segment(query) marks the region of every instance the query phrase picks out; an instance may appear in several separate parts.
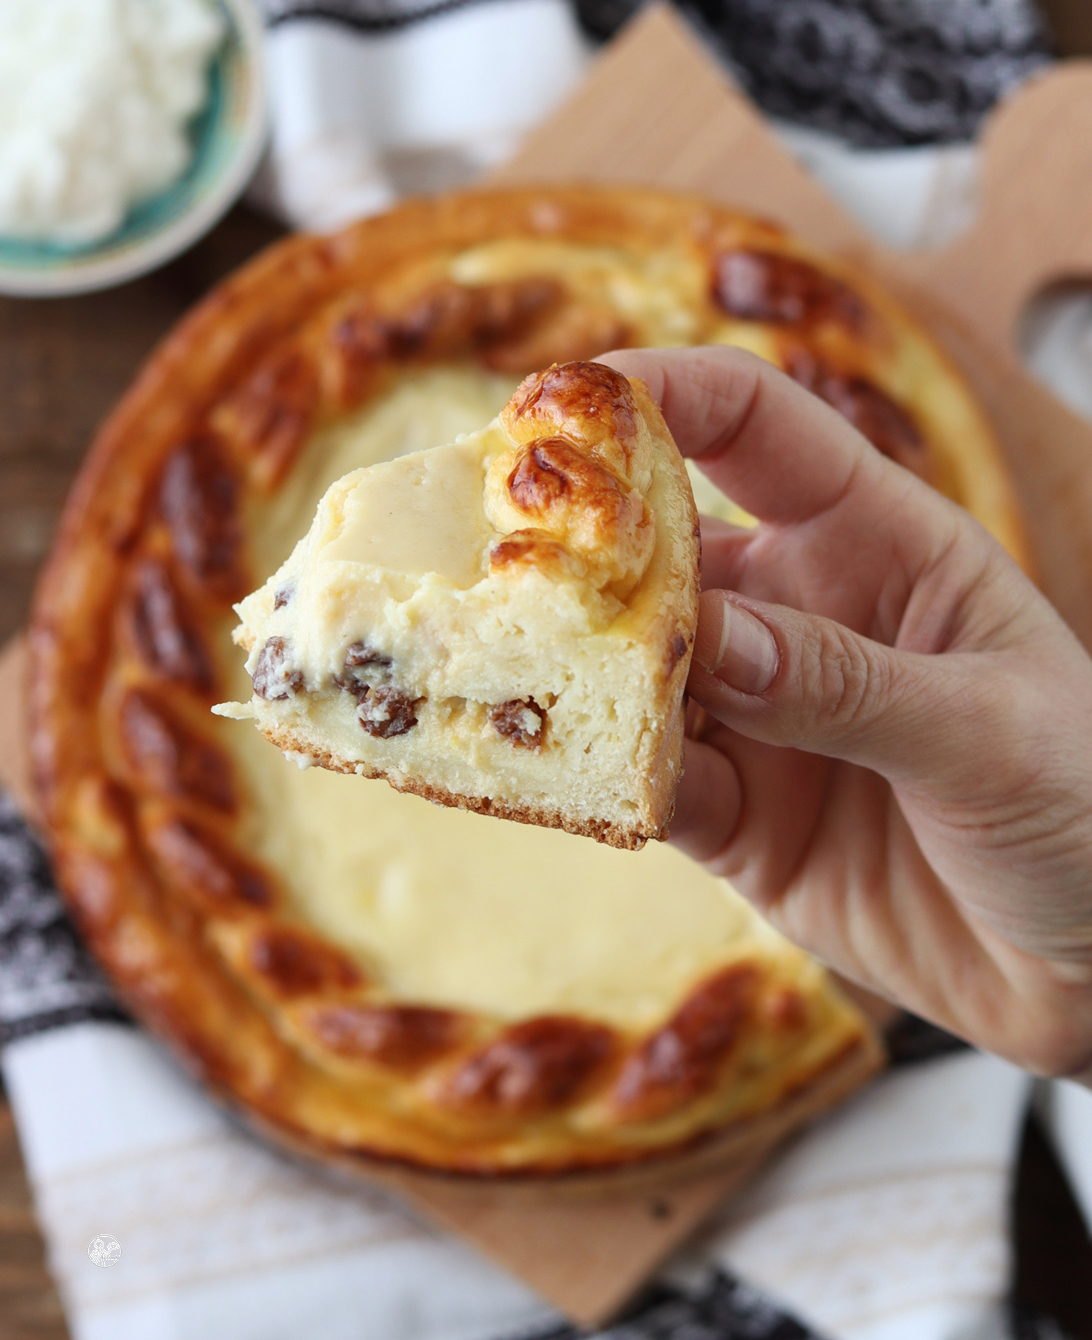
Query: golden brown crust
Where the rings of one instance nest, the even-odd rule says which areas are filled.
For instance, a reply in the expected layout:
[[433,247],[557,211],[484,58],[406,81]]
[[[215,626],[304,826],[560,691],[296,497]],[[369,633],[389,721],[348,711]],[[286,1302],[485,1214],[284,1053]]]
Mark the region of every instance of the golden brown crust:
[[628,486],[613,470],[562,437],[548,437],[529,440],[519,448],[505,480],[508,497],[531,526],[563,534],[570,548],[589,557],[619,548],[620,541],[643,531],[651,535],[651,518],[638,492]]
[[586,1090],[609,1063],[619,1041],[613,1029],[580,1018],[542,1015],[511,1025],[474,1052],[460,1060],[438,1083],[435,1096],[441,1107],[455,1111],[475,1113],[491,1121],[540,1115],[567,1106]]
[[647,1120],[674,1110],[692,1098],[708,1090],[716,1072],[753,1016],[761,985],[761,974],[754,964],[734,964],[695,989],[669,1020],[644,1040],[627,1059],[611,1091],[609,1100],[616,1111],[631,1119]]
[[338,1055],[356,1059],[364,1058],[401,1072],[415,1072],[449,1054],[463,1042],[466,1031],[466,1018],[457,1011],[417,1005],[363,1004],[343,1003],[315,1007],[304,1020],[322,1044]]
[[143,836],[159,878],[174,891],[206,911],[213,909],[216,916],[242,915],[255,909],[272,909],[278,901],[278,893],[272,875],[260,866],[242,856],[214,830],[178,814],[172,807],[164,806],[159,814],[149,805]]
[[797,327],[829,322],[842,325],[852,331],[860,331],[867,323],[867,306],[852,286],[809,261],[769,248],[734,246],[719,251],[714,258],[712,285],[714,299],[727,315],[741,319]]
[[[819,253],[776,226],[712,220],[702,240],[711,259],[711,296],[725,319],[715,341],[751,346],[841,412],[879,449],[966,507],[1026,569],[1032,565],[1026,530],[998,441],[952,360],[893,296],[853,264]],[[749,337],[760,331],[757,346]]]
[[[679,256],[701,276],[686,340],[747,342],[827,396],[893,455],[971,508],[1017,556],[1027,556],[1022,530],[995,441],[957,374],[902,308],[855,269],[816,254],[776,229],[696,200],[640,191],[578,189],[487,193],[412,204],[329,238],[294,238],[270,250],[218,287],[161,345],[99,435],[69,500],[55,549],[38,589],[31,633],[33,747],[36,778],[59,880],[81,930],[127,1002],[221,1095],[290,1145],[352,1164],[374,1157],[473,1175],[542,1175],[637,1165],[729,1140],[768,1113],[788,1112],[848,1057],[874,1068],[876,1047],[867,1026],[832,994],[804,991],[756,956],[696,985],[666,1023],[631,1033],[586,1021],[506,1021],[395,998],[341,951],[291,920],[276,878],[244,853],[242,834],[248,804],[206,709],[224,689],[215,654],[235,600],[254,584],[247,547],[252,519],[292,469],[311,432],[380,392],[400,368],[452,359],[529,375],[551,362],[589,358],[617,343],[667,338],[662,328],[555,274],[509,274],[456,283],[450,259],[499,237]],[[567,392],[547,374],[530,382],[517,416],[529,441],[569,437]],[[505,540],[493,562],[584,562],[536,519]],[[598,403],[605,444],[627,438],[608,385]],[[691,647],[681,630],[667,641],[665,673],[684,680]],[[628,481],[634,464],[605,446],[603,468]],[[771,1076],[746,1107],[732,1106],[755,1072]],[[682,714],[662,745],[667,764],[681,750]],[[826,1050],[793,1050],[808,1037],[830,1043]]]
[[[502,410],[500,419],[515,447],[499,453],[490,466],[486,489],[486,510],[500,531],[549,534],[601,588],[609,582],[623,599],[645,570],[655,542],[655,526],[644,495],[650,478],[650,438],[665,446],[670,464],[682,476],[684,465],[644,384],[631,381],[604,364],[584,360],[554,365],[525,379]],[[540,555],[551,569],[566,566],[562,553],[524,545],[519,555],[522,563]],[[697,589],[697,551],[686,556],[688,584]],[[662,544],[674,543],[674,537],[661,536]]]
[[586,360],[554,365],[524,380],[502,412],[502,421],[516,441],[527,442],[546,437],[575,438],[586,443],[622,476],[629,477],[638,436],[638,412],[629,381],[606,365]]
[[531,527],[510,532],[490,549],[490,566],[493,572],[524,565],[535,568],[548,577],[560,579],[568,578],[583,579],[587,576],[587,565],[562,542],[542,529]]
[[209,692],[213,684],[213,670],[207,647],[196,623],[187,609],[168,560],[149,553],[135,563],[124,595],[125,623],[123,634],[131,640],[134,655],[159,679],[188,686],[199,692]]
[[[680,1182],[764,1153],[791,1131],[837,1106],[883,1068],[886,1058],[877,1034],[870,1032],[851,1038],[821,1063],[802,1071],[782,1093],[777,1104],[753,1114],[725,1120],[674,1143],[668,1152],[635,1146],[598,1157],[591,1154],[537,1162],[514,1168],[465,1162],[429,1166],[430,1174],[488,1185],[492,1193],[503,1193],[508,1204],[555,1203],[559,1196],[576,1202],[620,1191],[676,1189]],[[317,1156],[352,1175],[372,1176],[378,1170],[388,1170],[396,1180],[400,1172],[420,1174],[420,1161],[370,1149],[351,1150],[318,1143],[311,1134],[274,1124],[254,1105],[244,1114],[256,1130],[301,1155]]]
[[246,951],[244,972],[253,982],[262,984],[258,987],[283,1000],[348,991],[363,985],[364,979],[356,963],[321,937],[307,934],[297,926],[269,923],[249,937]]
[[117,712],[118,741],[126,772],[138,790],[189,805],[232,813],[238,808],[238,795],[230,761],[218,747],[191,730],[165,696],[143,687],[130,687],[122,694]]

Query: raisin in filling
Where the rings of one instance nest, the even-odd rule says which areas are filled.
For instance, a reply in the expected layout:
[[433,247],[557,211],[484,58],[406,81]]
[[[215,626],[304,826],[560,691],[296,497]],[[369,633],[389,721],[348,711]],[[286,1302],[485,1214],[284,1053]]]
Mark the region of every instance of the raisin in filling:
[[514,746],[536,749],[541,749],[545,729],[546,711],[532,700],[513,699],[490,707],[490,719],[497,732]]
[[357,719],[368,734],[377,738],[389,738],[406,733],[417,724],[416,708],[422,700],[391,684],[392,659],[376,650],[361,640],[351,644],[347,650],[342,673],[334,679],[337,686],[357,699]]
[[371,736],[385,739],[404,734],[417,725],[416,709],[422,700],[413,698],[399,689],[388,686],[364,687],[357,709],[357,718],[364,730]]
[[391,658],[370,647],[366,642],[356,641],[349,646],[344,662],[346,670],[354,670],[369,667],[385,670],[389,669],[393,663]]
[[269,701],[281,701],[300,691],[303,686],[303,673],[291,665],[288,659],[288,641],[282,637],[273,637],[266,642],[258,656],[252,674],[253,691],[260,697]]
[[375,650],[362,641],[355,641],[347,649],[342,673],[335,678],[335,684],[359,699],[363,698],[371,688],[389,685],[392,659]]

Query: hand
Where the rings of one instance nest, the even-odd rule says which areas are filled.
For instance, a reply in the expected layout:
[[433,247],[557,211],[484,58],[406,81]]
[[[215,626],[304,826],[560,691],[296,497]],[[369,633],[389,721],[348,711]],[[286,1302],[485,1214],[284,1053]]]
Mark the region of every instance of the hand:
[[1036,1072],[1092,1079],[1092,662],[1052,607],[985,531],[967,513],[882,455],[831,409],[764,362],[735,349],[612,352],[602,360],[648,384],[682,450],[729,496],[760,519],[754,532],[703,521],[703,593],[688,692],[709,716],[688,748],[671,839],[734,884],[785,934],[855,981]]

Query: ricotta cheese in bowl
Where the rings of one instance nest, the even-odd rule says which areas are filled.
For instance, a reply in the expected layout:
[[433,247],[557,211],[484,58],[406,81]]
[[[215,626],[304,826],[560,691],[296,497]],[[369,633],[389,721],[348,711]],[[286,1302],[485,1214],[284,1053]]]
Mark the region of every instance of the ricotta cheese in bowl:
[[131,207],[165,189],[182,175],[193,153],[186,125],[209,98],[209,61],[225,35],[224,15],[210,0],[5,0],[0,7],[0,234],[68,245],[86,245],[103,239],[120,227]]
[[209,230],[239,196],[252,175],[266,139],[266,99],[262,23],[256,0],[0,0],[0,294],[55,297],[110,287],[143,274],[175,256]]

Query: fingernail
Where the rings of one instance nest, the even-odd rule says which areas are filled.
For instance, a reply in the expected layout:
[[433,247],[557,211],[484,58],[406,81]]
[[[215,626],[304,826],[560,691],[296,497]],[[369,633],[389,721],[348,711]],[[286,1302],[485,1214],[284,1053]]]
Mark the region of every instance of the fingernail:
[[767,690],[777,674],[780,658],[777,644],[769,628],[747,609],[728,603],[720,593],[708,593],[701,598],[701,611],[693,656],[698,665],[730,687],[745,693],[760,694]]

